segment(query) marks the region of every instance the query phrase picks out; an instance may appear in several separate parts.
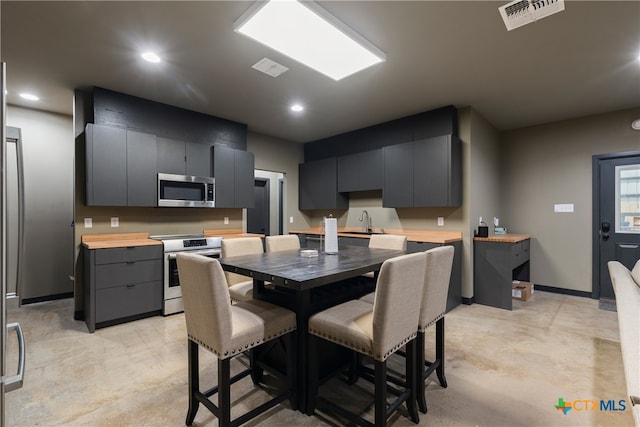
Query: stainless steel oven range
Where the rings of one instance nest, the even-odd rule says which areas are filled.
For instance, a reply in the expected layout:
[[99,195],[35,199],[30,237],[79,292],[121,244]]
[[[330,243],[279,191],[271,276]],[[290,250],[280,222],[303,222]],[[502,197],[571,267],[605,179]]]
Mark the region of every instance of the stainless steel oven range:
[[187,251],[214,258],[220,258],[222,237],[206,237],[200,234],[194,235],[171,235],[151,236],[151,238],[162,241],[164,249],[164,271],[163,280],[164,284],[163,299],[163,314],[166,315],[183,312],[184,310],[177,266],[176,257],[177,253]]

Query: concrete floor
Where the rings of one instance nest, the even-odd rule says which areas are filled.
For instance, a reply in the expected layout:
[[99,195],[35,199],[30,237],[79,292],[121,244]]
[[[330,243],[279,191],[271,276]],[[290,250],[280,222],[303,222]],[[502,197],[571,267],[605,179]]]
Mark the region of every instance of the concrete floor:
[[[630,411],[579,410],[582,405],[564,415],[554,407],[560,397],[566,401],[589,400],[627,400],[619,342],[616,312],[599,310],[596,300],[536,291],[528,302],[514,301],[514,311],[508,311],[480,305],[460,306],[446,316],[446,375],[449,387],[442,389],[434,378],[427,385],[428,415],[421,414],[420,426],[632,426],[633,418]],[[6,395],[7,426],[63,425],[84,426],[183,426],[187,408],[186,338],[183,313],[167,317],[159,316],[102,329],[91,335],[83,322],[73,321],[73,301],[69,299],[25,306],[9,312],[9,321],[20,321],[26,335],[27,357],[24,387]],[[300,426],[341,425],[339,420],[320,414],[308,417],[282,404],[247,425],[277,425]],[[341,382],[328,383],[322,393],[337,395],[343,401],[356,406],[371,389],[367,383],[360,380],[355,388],[349,389]],[[239,409],[265,399],[265,392],[254,388],[248,378],[233,389],[235,403]],[[215,383],[215,358],[201,349],[201,380],[204,388]],[[201,406],[194,424],[204,426],[217,426],[217,419]],[[390,420],[392,426],[413,426],[401,413]],[[433,330],[427,337],[427,355],[432,354]],[[10,337],[8,348],[15,352],[14,338]],[[242,359],[231,363],[237,369],[242,368]],[[9,372],[16,361],[8,360]]]

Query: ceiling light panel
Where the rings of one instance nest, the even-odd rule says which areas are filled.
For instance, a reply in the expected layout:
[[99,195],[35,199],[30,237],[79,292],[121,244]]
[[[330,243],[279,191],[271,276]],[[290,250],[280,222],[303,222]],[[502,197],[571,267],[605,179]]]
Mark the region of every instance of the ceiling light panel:
[[259,2],[247,11],[234,25],[234,30],[286,55],[336,80],[341,79],[385,60],[385,55],[377,48],[340,22],[331,14],[314,3],[305,1],[304,4],[293,0],[279,1]]

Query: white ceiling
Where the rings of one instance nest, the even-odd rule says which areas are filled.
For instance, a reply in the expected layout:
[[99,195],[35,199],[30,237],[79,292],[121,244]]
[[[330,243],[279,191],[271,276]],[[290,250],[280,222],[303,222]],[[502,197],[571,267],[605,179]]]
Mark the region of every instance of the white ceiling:
[[[471,106],[500,131],[640,106],[640,1],[566,1],[566,10],[508,33],[497,9],[506,2],[472,1],[320,1],[321,5],[386,53],[386,62],[336,82],[232,31],[233,23],[252,3],[244,1],[156,2],[62,2],[1,1],[1,58],[8,65],[8,103],[72,115],[73,88],[98,86],[248,124],[249,130],[297,142],[307,142],[451,104],[459,108]],[[250,67],[265,56],[291,69],[275,79]],[[141,49],[156,49],[166,60],[157,68],[138,58]],[[40,95],[40,102],[28,103],[16,95],[24,90]],[[288,107],[294,100],[307,106],[302,115],[289,113]]]

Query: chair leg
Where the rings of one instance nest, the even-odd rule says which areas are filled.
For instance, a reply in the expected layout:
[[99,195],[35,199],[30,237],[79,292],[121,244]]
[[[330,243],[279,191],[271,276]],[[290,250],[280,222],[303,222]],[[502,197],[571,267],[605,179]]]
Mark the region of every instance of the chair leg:
[[297,343],[297,336],[295,331],[284,336],[283,338],[285,345],[286,356],[287,364],[286,368],[287,384],[291,396],[289,400],[293,410],[298,409],[298,394],[296,389],[297,385],[296,353]]
[[386,361],[382,362],[375,359],[375,427],[386,427],[387,415],[387,386],[386,382],[387,378],[387,368]]
[[231,397],[230,364],[231,358],[218,359],[218,393],[219,423],[219,427],[229,427],[231,423]]
[[319,367],[316,346],[318,338],[316,336],[309,334],[308,339],[308,389],[306,415],[313,415],[315,411],[317,403],[317,398],[319,390]]
[[188,426],[192,425],[199,407],[199,402],[196,398],[195,393],[199,391],[199,369],[198,348],[198,344],[188,339],[188,368],[189,406],[185,424]]
[[425,385],[423,376],[425,367],[425,345],[424,332],[418,331],[415,341],[416,352],[415,365],[416,369],[415,373],[416,379],[416,398],[420,412],[427,414],[427,409]]
[[405,376],[406,375],[407,386],[410,391],[409,397],[407,401],[407,408],[412,421],[417,424],[419,421],[418,409],[416,403],[418,399],[417,389],[418,383],[417,378],[420,372],[416,365],[418,361],[416,348],[417,340],[415,339],[406,344]]
[[444,316],[436,322],[436,357],[439,361],[439,365],[436,369],[437,376],[442,387],[446,389],[447,385],[445,374],[445,320]]

